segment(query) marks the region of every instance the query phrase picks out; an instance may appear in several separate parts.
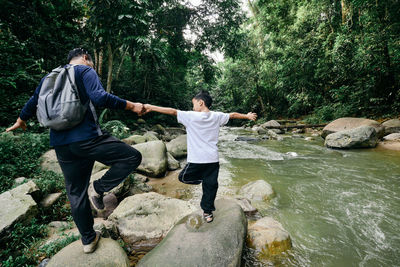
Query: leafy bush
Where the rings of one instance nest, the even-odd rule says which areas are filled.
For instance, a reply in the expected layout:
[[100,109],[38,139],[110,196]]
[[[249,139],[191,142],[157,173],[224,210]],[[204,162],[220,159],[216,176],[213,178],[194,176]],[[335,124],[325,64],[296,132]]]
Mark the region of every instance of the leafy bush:
[[116,120],[111,120],[102,125],[102,128],[109,133],[117,138],[121,139],[126,138],[130,135],[129,130],[129,129],[125,124],[120,121]]

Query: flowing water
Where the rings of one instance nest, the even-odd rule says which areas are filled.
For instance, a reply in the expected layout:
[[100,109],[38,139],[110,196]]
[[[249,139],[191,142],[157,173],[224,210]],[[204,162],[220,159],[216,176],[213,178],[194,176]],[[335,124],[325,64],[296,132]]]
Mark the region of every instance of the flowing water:
[[269,140],[254,142],[233,141],[238,136],[252,135],[254,133],[238,128],[222,128],[219,143],[221,163],[219,195],[235,194],[237,189],[249,182],[261,179],[271,184],[277,196],[268,203],[254,203],[262,216],[270,216],[279,221],[290,234],[292,240],[293,248],[285,254],[260,262],[255,259],[253,251],[246,249],[243,258],[243,266],[400,266],[400,152],[395,151],[372,149],[348,150],[332,150],[324,147],[322,137],[312,141],[307,141],[302,138],[285,138],[281,141]]

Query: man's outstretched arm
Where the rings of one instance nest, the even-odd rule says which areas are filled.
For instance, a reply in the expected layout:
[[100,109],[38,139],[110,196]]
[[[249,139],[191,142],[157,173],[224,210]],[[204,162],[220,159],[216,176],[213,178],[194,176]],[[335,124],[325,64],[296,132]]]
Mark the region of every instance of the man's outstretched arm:
[[173,108],[163,107],[147,104],[144,105],[145,113],[147,113],[152,111],[156,112],[169,115],[177,116],[177,110]]
[[255,113],[250,112],[246,114],[244,114],[233,112],[234,113],[230,113],[229,116],[230,119],[246,119],[254,121],[257,119],[257,114]]

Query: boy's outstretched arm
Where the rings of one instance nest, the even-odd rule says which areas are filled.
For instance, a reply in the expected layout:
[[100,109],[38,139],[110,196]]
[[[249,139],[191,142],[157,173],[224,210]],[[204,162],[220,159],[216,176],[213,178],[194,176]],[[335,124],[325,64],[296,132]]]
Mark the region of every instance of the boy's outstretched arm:
[[156,112],[169,115],[177,116],[177,110],[173,108],[162,107],[148,104],[146,104],[144,105],[145,113],[147,113],[152,111]]
[[255,113],[250,112],[246,114],[244,114],[233,112],[234,113],[230,113],[229,116],[230,119],[246,119],[255,121],[257,117],[257,114]]

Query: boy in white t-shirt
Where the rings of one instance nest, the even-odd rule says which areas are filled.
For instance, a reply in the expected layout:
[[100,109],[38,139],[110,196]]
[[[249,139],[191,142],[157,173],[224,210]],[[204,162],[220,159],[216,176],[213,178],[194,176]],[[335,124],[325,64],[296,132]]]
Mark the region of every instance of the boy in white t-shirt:
[[207,222],[213,222],[213,211],[215,210],[214,201],[216,197],[218,186],[219,159],[217,146],[220,127],[228,123],[229,119],[243,119],[256,120],[257,114],[249,112],[248,114],[214,112],[209,110],[212,104],[212,99],[208,92],[201,91],[192,99],[193,107],[193,111],[182,111],[171,108],[160,107],[148,104],[143,105],[146,113],[152,111],[177,116],[177,120],[186,127],[187,135],[187,164],[179,175],[179,180],[184,183],[189,184],[198,184],[202,183],[203,194],[200,205],[204,212],[203,216]]

